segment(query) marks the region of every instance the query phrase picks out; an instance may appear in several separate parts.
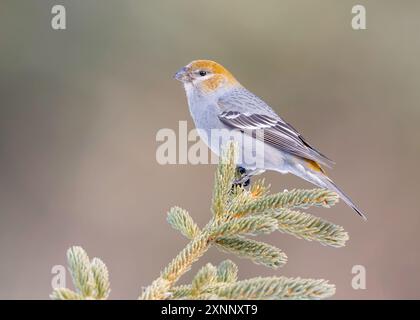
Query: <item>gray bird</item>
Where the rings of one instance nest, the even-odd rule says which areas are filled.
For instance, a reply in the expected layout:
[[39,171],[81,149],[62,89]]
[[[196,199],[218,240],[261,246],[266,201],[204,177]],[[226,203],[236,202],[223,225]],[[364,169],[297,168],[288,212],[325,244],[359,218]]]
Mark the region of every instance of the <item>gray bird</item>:
[[366,220],[366,216],[359,210],[353,202],[325,173],[321,165],[330,167],[334,162],[311,146],[294,128],[280,117],[262,100],[242,86],[227,69],[214,61],[204,60],[196,60],[183,67],[175,74],[175,78],[183,83],[185,89],[191,115],[201,138],[215,154],[220,155],[221,147],[228,140],[234,140],[238,143],[240,152],[237,165],[244,170],[244,174],[238,183],[242,183],[248,180],[251,176],[259,174],[267,170],[277,171],[283,174],[291,173],[316,185],[336,192],[342,200]]

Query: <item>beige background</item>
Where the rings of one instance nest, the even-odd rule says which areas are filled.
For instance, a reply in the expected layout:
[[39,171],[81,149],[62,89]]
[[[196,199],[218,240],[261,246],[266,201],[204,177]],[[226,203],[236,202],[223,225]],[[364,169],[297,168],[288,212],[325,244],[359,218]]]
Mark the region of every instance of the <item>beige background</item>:
[[[194,267],[193,271],[207,261],[218,262],[229,257],[239,264],[241,278],[259,275],[280,275],[325,278],[338,285],[335,298],[420,298],[419,201],[419,157],[420,3],[416,1],[221,1],[63,1],[67,9],[67,31],[53,31],[50,26],[52,1],[1,0],[0,17],[0,298],[49,298],[52,265],[65,263],[65,251],[72,244],[82,245],[91,255],[102,257],[110,269],[113,299],[136,298],[142,286],[147,285],[187,242],[165,222],[166,212],[173,205],[183,206],[201,225],[208,220],[214,165],[157,165],[155,133],[161,128],[177,129],[179,119],[191,122],[182,86],[171,77],[178,68],[196,58],[211,58],[226,65],[245,86],[264,99],[318,148],[338,163],[330,174],[369,215],[367,224],[342,203],[333,209],[312,211],[345,227],[351,238],[346,248],[332,249],[277,233],[265,239],[285,250],[290,261],[283,269],[273,270],[212,250]],[[265,174],[274,191],[310,186],[296,177]],[[368,30],[355,32],[350,26],[352,4],[366,4]],[[367,267],[367,290],[353,290],[351,269],[356,263]]]

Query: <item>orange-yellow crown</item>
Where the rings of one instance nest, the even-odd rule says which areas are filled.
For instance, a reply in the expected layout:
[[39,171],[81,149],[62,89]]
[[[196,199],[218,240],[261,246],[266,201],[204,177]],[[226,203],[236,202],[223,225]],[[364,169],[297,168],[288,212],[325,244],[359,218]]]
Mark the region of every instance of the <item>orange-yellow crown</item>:
[[197,71],[203,70],[208,71],[213,75],[211,77],[202,82],[202,84],[205,90],[210,91],[214,90],[218,88],[223,81],[224,85],[231,86],[235,86],[240,85],[238,81],[235,78],[228,70],[218,63],[210,60],[196,60],[189,63],[188,67],[192,72]]

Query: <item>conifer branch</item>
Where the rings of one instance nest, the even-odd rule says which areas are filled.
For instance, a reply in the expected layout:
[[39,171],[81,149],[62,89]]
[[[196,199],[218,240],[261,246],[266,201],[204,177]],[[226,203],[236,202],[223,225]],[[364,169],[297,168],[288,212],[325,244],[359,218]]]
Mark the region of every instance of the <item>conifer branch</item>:
[[335,286],[322,279],[318,280],[297,278],[275,277],[270,277],[264,278],[258,277],[247,280],[239,281],[233,284],[218,287],[211,289],[213,294],[221,298],[228,299],[244,300],[249,299],[321,299],[331,297],[335,292]]
[[190,285],[180,285],[170,289],[169,299],[178,300],[186,299],[192,295],[192,286]]
[[[249,189],[232,185],[237,176],[236,163],[236,146],[231,142],[224,153],[216,172],[211,208],[212,218],[203,228],[199,228],[187,211],[175,206],[168,212],[167,220],[173,228],[189,239],[189,242],[162,271],[159,277],[143,290],[139,298],[144,300],[165,299],[320,299],[332,296],[336,287],[324,280],[279,277],[253,278],[245,280],[237,280],[238,267],[232,261],[226,260],[216,267],[211,264],[207,264],[199,270],[189,285],[177,285],[178,281],[212,245],[223,251],[271,268],[277,268],[287,263],[287,256],[279,249],[266,243],[244,237],[270,233],[276,230],[304,239],[335,247],[344,246],[349,237],[342,227],[307,213],[294,210],[314,206],[329,208],[339,200],[335,193],[323,189],[295,190],[269,195],[263,180],[251,185]],[[82,248],[73,246],[68,252],[68,263],[76,291],[64,288],[54,290],[50,297],[54,299],[106,299],[110,293],[108,272],[104,263],[95,257],[91,262]]]
[[218,238],[222,236],[243,235],[250,235],[267,234],[272,232],[276,230],[278,223],[276,219],[267,215],[260,215],[256,216],[250,216],[231,220],[220,225],[211,230],[211,237]]
[[199,296],[202,291],[208,286],[213,285],[217,282],[217,268],[212,265],[213,264],[208,263],[208,264],[201,268],[196,275],[192,281],[192,291],[191,289],[192,296]]
[[349,238],[348,234],[344,231],[343,227],[339,226],[320,218],[306,213],[287,209],[281,209],[277,212],[275,212],[268,214],[277,220],[278,224],[277,226],[279,231],[287,233],[306,240],[312,241],[312,240],[320,242],[322,244],[334,247],[343,247]]
[[215,218],[215,219],[219,219],[225,212],[225,208],[229,200],[232,188],[232,184],[235,178],[236,174],[237,148],[236,143],[230,142],[230,147],[226,148],[221,158],[215,174],[215,180],[213,192],[212,207],[212,212]]
[[91,266],[88,255],[86,253],[81,247],[71,247],[67,253],[67,257],[71,274],[75,288],[77,289],[82,296],[87,297],[91,296],[93,292],[94,287],[94,283],[93,274],[91,270]]
[[196,261],[207,251],[210,246],[210,239],[208,233],[204,233],[191,241],[172,261],[163,271],[161,277],[162,278],[172,283],[176,282],[180,277],[182,275],[191,268],[192,264]]
[[54,289],[54,290],[50,296],[51,299],[56,300],[84,300],[84,297],[81,295],[69,289],[65,288],[56,288],[58,289]]
[[59,300],[74,300],[95,299],[99,300],[108,298],[110,290],[108,271],[105,264],[98,258],[95,258],[90,262],[88,255],[81,247],[75,246],[70,248],[67,252],[68,265],[76,292],[66,288],[56,288],[50,296],[52,299]]
[[106,299],[110,292],[109,274],[106,266],[102,260],[98,258],[92,258],[91,269],[94,282],[94,291],[97,299]]
[[221,262],[217,268],[217,281],[220,282],[227,283],[231,283],[236,282],[237,278],[238,271],[238,267],[230,260],[223,260],[225,261]]
[[276,194],[260,197],[243,206],[235,209],[243,214],[260,213],[270,209],[274,210],[277,209],[286,209],[308,208],[313,206],[329,208],[338,202],[338,195],[331,191],[324,189],[313,189],[309,190],[295,189],[294,190],[281,192]]
[[198,235],[200,231],[199,227],[197,225],[193,220],[187,211],[181,208],[177,207],[172,207],[168,213],[167,220],[170,225],[176,230],[180,231],[183,235],[190,239],[191,239]]
[[335,286],[322,279],[318,280],[297,278],[277,277],[257,277],[252,279],[230,282],[214,282],[214,277],[211,282],[201,282],[200,289],[194,288],[194,285],[184,285],[173,287],[170,292],[171,299],[233,299],[237,300],[258,299],[321,299],[331,297],[335,292]]
[[264,265],[271,268],[277,268],[284,265],[287,261],[287,255],[279,249],[271,245],[266,243],[244,238],[240,236],[235,236],[231,237],[222,237],[216,240],[216,247],[222,251],[229,253],[232,253],[242,258],[247,258],[251,260],[255,263]]

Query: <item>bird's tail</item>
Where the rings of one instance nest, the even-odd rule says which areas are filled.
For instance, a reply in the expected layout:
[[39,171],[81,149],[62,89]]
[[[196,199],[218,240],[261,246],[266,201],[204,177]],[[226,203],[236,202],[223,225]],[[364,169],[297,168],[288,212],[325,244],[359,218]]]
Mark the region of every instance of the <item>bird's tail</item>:
[[322,179],[328,189],[337,193],[342,200],[349,206],[360,216],[366,221],[367,219],[366,215],[362,212],[346,194],[330,179],[325,175],[323,173],[323,177]]
[[[289,168],[289,172],[293,173],[298,176],[320,187],[325,188],[337,193],[342,200],[350,207],[360,216],[365,220],[367,220],[367,217],[341,189],[325,174],[325,172],[319,164],[312,160],[304,159],[300,162],[303,166],[297,166],[293,163]],[[303,170],[300,168],[304,168]]]

